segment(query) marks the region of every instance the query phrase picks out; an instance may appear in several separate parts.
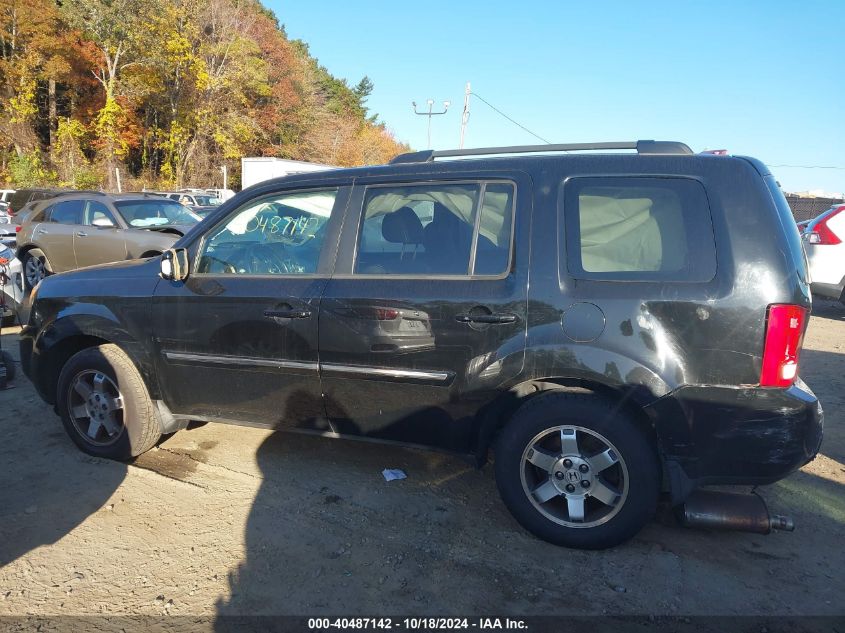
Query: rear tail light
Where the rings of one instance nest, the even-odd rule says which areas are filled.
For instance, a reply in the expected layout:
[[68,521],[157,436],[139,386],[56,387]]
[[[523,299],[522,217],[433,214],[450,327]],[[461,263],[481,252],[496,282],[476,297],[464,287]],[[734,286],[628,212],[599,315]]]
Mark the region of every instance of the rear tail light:
[[376,308],[375,311],[376,319],[380,321],[386,321],[395,320],[399,315],[399,311],[395,309],[389,308]]
[[810,244],[829,245],[836,245],[842,242],[841,238],[832,230],[828,224],[831,220],[844,210],[845,206],[842,206],[814,226],[812,232],[807,233],[807,240]]
[[15,232],[17,233],[21,231],[22,230],[22,226],[20,225],[16,225],[15,228]]
[[801,306],[785,304],[776,304],[769,306],[764,349],[760,385],[766,387],[788,387],[792,385],[798,373],[799,357],[808,311]]

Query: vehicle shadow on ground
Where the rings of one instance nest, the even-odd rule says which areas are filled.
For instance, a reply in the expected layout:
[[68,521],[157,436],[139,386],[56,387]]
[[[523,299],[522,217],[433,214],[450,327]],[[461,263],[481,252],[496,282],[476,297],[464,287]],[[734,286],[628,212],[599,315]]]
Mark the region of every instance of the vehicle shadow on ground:
[[845,305],[837,301],[822,299],[813,299],[812,316],[837,321],[845,321]]
[[[500,502],[489,466],[481,471],[455,456],[391,446],[274,432],[261,444],[255,457],[263,477],[245,526],[245,557],[229,578],[230,596],[217,602],[217,631],[232,631],[232,616],[271,614],[328,615],[445,615],[482,613],[559,614],[643,613],[643,603],[651,614],[768,613],[746,601],[755,586],[787,604],[793,599],[788,582],[771,587],[772,576],[836,574],[836,535],[845,527],[845,503],[841,484],[804,471],[760,491],[773,513],[794,514],[802,535],[763,536],[736,532],[708,532],[681,528],[665,503],[651,523],[630,542],[611,550],[592,552],[562,549],[542,542],[520,528]],[[810,598],[802,607],[808,613],[825,611],[827,595]],[[407,479],[386,483],[380,472],[385,468],[403,468]],[[631,604],[623,594],[648,586],[649,596]],[[715,585],[728,597],[714,606],[707,597]],[[580,581],[584,572],[592,579],[587,585]],[[605,597],[594,601],[596,591]]]
[[[128,465],[86,456],[75,447],[65,432],[58,417],[52,414],[42,415],[44,407],[28,380],[18,374],[11,389],[0,391],[0,430],[3,440],[0,450],[0,463],[4,464],[3,483],[0,487],[0,568],[38,547],[55,543],[104,506],[123,480]],[[16,335],[3,334],[2,349],[9,351],[19,362]]]

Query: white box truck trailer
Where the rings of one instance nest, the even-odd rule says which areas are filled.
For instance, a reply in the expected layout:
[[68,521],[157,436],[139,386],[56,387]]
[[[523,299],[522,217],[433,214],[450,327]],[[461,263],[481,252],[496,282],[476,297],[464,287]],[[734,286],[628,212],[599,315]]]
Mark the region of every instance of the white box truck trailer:
[[242,157],[241,162],[242,169],[241,178],[242,189],[270,179],[294,174],[332,169],[336,168],[329,165],[270,157]]

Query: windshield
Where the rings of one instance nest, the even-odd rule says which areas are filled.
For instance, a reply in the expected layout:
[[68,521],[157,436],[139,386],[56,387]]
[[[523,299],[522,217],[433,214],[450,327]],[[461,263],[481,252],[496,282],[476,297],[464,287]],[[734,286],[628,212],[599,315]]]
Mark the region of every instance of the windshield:
[[200,217],[188,208],[176,202],[162,199],[150,200],[116,201],[115,206],[128,224],[134,227],[145,227],[178,224],[194,224],[200,221]]
[[195,195],[196,204],[200,206],[217,206],[221,204],[221,202],[219,198],[213,196],[201,195]]

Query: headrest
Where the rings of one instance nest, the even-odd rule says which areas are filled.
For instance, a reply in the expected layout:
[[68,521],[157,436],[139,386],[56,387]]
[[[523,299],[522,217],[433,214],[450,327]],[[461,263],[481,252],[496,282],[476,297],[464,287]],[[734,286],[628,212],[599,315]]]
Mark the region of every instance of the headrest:
[[392,243],[409,244],[421,244],[423,240],[423,227],[421,221],[411,208],[406,206],[386,215],[382,222],[382,234],[385,240]]

